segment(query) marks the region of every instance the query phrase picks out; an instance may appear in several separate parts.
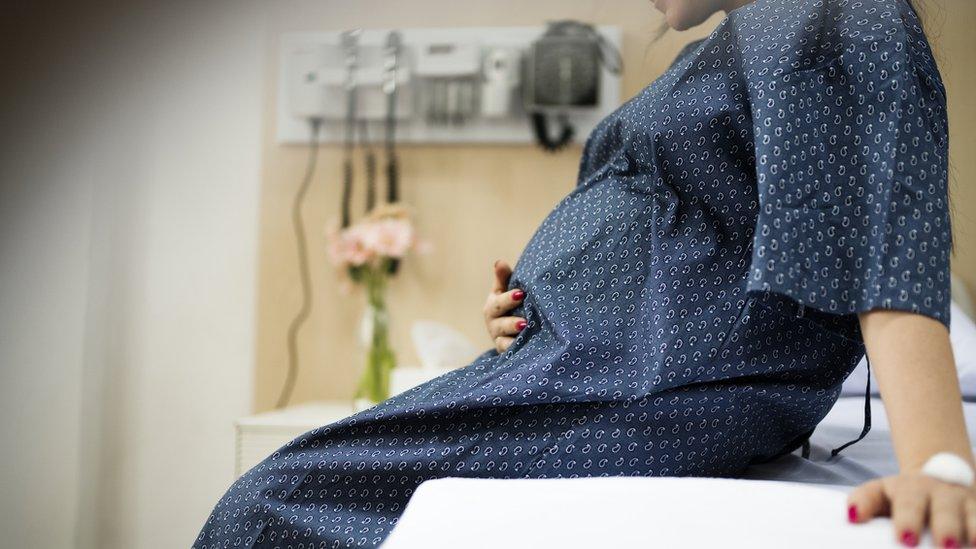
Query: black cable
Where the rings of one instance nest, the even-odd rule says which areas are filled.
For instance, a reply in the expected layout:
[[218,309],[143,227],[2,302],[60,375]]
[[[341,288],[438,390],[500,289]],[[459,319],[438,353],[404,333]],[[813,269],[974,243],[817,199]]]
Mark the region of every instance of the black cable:
[[368,136],[368,127],[365,119],[360,121],[360,144],[365,150],[366,199],[366,204],[365,211],[367,214],[372,211],[375,206],[377,201],[376,178],[377,164],[376,155]]
[[390,153],[387,161],[386,172],[388,184],[386,201],[389,203],[394,203],[399,202],[399,165],[398,160],[394,153]]
[[395,150],[396,136],[396,97],[395,92],[388,95],[387,110],[385,121],[385,148],[387,163],[386,171],[387,179],[387,194],[386,199],[388,203],[395,203],[399,201],[399,168]]
[[[396,156],[392,151],[392,146],[389,155],[387,167],[388,192],[387,201],[390,203],[395,203],[399,201],[398,191],[399,173],[399,169]],[[393,276],[399,271],[400,263],[400,258],[391,258],[388,264],[388,273]]]
[[[386,202],[392,204],[399,202],[399,166],[395,148],[396,138],[396,111],[397,97],[396,74],[400,44],[400,35],[394,30],[388,37],[388,43],[392,51],[392,74],[389,88],[384,88],[387,100],[387,106],[385,120],[385,142],[387,191]],[[400,265],[400,258],[391,258],[388,264],[388,273],[393,276],[398,272]]]
[[351,201],[353,177],[353,171],[351,147],[348,147],[349,151],[345,153],[343,164],[342,194],[341,201],[341,228],[348,228],[351,224]]
[[547,116],[541,112],[533,112],[531,116],[532,127],[538,142],[545,150],[552,152],[558,151],[567,145],[573,139],[575,131],[563,113],[557,118],[560,124],[559,135],[554,140],[550,135]]
[[356,125],[356,97],[353,89],[348,94],[345,129],[343,170],[341,206],[341,229],[348,228],[351,224],[351,203],[353,179],[353,151],[355,147]]
[[297,336],[300,329],[310,315],[312,298],[311,289],[311,279],[308,262],[307,251],[307,242],[301,210],[315,171],[318,153],[318,136],[321,123],[321,119],[310,119],[309,154],[305,173],[294,199],[292,209],[292,221],[296,239],[302,294],[302,304],[300,309],[289,325],[287,337],[288,365],[285,381],[276,404],[276,408],[281,408],[288,403],[292,395],[298,372],[298,359]]
[[[387,140],[386,148],[387,152],[386,179],[387,177],[387,194],[386,201],[391,204],[399,202],[399,165],[393,142],[394,134],[391,128],[393,125],[392,121],[388,121]],[[400,258],[391,258],[388,264],[388,274],[393,275],[398,272],[400,265]]]

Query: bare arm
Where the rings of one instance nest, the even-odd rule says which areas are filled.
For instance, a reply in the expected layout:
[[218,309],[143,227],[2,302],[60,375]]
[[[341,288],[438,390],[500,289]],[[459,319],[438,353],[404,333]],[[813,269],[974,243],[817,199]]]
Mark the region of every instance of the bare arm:
[[903,311],[876,309],[859,315],[861,329],[871,366],[876,374],[881,395],[884,399],[900,474],[869,482],[852,492],[849,502],[853,507],[851,520],[859,522],[881,515],[891,515],[898,538],[903,544],[914,546],[926,525],[930,528],[937,543],[950,547],[976,538],[976,492],[921,475],[919,471],[928,458],[939,452],[952,452],[975,465],[962,408],[960,390],[948,331],[944,324],[930,317]]
[[964,419],[959,385],[948,331],[944,325],[931,317],[907,312],[876,309],[860,315],[860,323],[868,356],[874,369],[890,423],[897,458],[901,470],[917,471],[931,455],[941,451],[952,452],[968,460],[973,465],[973,457]]

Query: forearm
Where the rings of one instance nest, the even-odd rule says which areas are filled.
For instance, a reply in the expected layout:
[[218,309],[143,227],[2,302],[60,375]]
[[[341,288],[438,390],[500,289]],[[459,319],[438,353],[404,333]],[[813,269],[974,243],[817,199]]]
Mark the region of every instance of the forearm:
[[871,367],[876,377],[879,389],[885,403],[897,459],[902,471],[918,471],[929,457],[939,452],[952,452],[974,464],[973,456],[962,410],[960,390],[948,331],[944,325],[930,317],[903,311],[876,309],[859,315],[862,333]]

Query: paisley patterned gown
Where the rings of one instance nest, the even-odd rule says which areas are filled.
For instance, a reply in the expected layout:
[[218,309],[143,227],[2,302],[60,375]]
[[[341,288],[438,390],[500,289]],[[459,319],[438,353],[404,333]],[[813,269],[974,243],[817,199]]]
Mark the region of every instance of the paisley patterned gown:
[[585,143],[577,184],[541,224],[517,262],[509,286],[526,290],[524,302],[513,312],[529,322],[506,353],[486,350],[473,362],[350,417],[301,435],[239,478],[216,505],[195,542],[196,547],[374,547],[389,534],[418,483],[440,477],[532,478],[621,475],[734,476],[750,465],[797,449],[831,408],[845,378],[864,354],[856,313],[877,308],[908,310],[949,324],[949,257],[951,241],[947,201],[947,125],[944,87],[918,20],[905,0],[761,0],[732,11],[709,36],[685,49],[671,68],[600,123]]

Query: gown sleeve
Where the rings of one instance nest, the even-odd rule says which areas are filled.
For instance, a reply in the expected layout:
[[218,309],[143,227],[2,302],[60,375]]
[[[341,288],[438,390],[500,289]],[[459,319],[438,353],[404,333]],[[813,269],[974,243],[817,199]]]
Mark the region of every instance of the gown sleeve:
[[879,308],[905,310],[925,315],[950,325],[950,256],[952,240],[948,206],[947,156],[948,146],[945,94],[941,81],[912,56],[903,40],[858,42],[831,59],[812,68],[771,77],[753,86],[752,112],[759,211],[755,228],[747,292],[765,290],[784,294],[800,303],[829,313],[848,314]]

